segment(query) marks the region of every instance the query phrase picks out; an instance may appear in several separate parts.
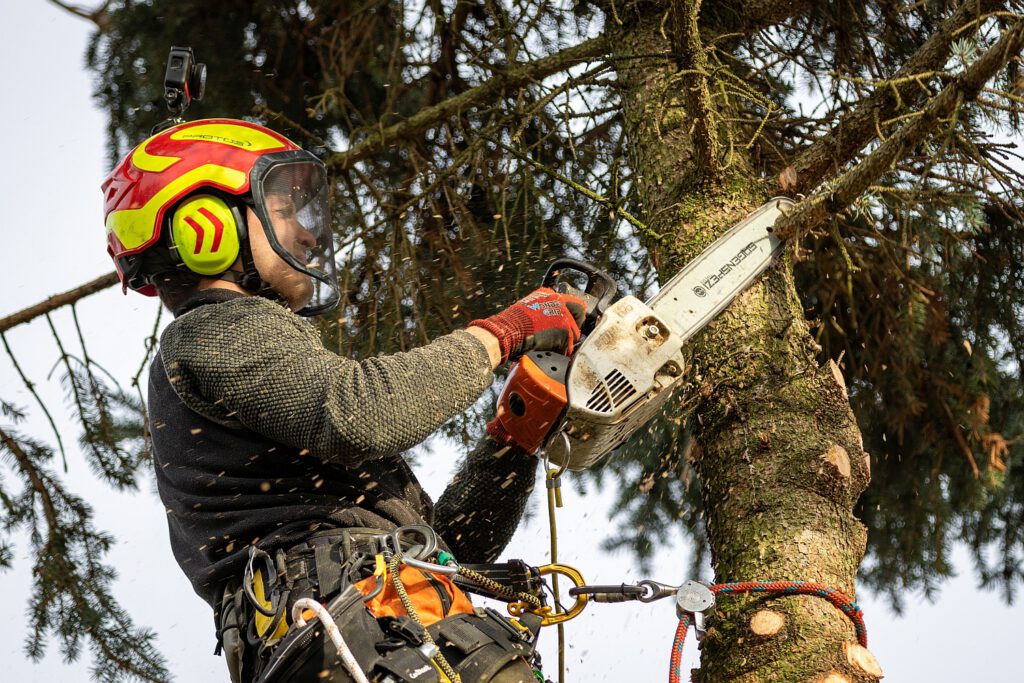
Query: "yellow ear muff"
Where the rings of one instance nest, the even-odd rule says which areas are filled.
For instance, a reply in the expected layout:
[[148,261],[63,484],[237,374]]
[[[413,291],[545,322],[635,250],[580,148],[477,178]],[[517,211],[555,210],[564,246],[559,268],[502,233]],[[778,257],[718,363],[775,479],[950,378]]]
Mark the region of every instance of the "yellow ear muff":
[[240,250],[239,233],[235,214],[229,204],[219,197],[212,195],[197,195],[188,199],[175,210],[171,220],[171,239],[179,257],[186,267],[199,275],[215,275],[226,271],[238,258]]

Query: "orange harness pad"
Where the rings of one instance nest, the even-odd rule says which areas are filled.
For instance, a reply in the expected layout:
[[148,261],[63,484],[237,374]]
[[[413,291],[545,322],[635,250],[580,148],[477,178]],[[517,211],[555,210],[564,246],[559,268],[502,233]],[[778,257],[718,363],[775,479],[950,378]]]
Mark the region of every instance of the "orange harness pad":
[[[427,572],[407,565],[401,567],[399,575],[416,613],[424,627],[428,626],[446,617],[461,613],[472,614],[474,609],[467,596],[446,576]],[[391,580],[389,571],[383,576],[384,588],[365,604],[376,617],[390,617],[407,616],[406,611]],[[377,576],[371,576],[356,582],[355,587],[365,596],[370,595],[376,587]]]

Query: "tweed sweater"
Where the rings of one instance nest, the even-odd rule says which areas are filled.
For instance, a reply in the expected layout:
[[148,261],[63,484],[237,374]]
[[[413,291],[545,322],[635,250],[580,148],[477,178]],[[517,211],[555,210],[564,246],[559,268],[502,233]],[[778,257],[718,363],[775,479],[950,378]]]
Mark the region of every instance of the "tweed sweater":
[[[214,606],[224,582],[240,573],[252,543],[266,549],[290,546],[321,529],[359,526],[390,529],[403,524],[434,523],[433,506],[401,455],[469,405],[489,386],[492,376],[484,345],[465,332],[455,332],[413,351],[354,362],[324,349],[314,327],[279,304],[220,290],[209,290],[191,300],[164,332],[150,374],[150,415],[158,489],[166,508],[173,553],[198,594]],[[447,512],[436,524],[461,560],[472,562],[493,559],[507,543],[519,521],[535,476],[536,460],[500,450],[487,440],[470,454],[441,500]]]

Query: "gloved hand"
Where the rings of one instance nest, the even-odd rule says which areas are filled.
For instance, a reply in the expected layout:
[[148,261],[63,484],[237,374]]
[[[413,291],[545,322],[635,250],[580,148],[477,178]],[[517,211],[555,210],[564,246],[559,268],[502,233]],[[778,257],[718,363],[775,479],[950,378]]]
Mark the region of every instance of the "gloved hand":
[[479,327],[493,334],[499,341],[502,364],[532,350],[556,350],[571,354],[575,343],[579,341],[580,335],[579,325],[583,322],[587,307],[583,300],[573,296],[556,292],[550,288],[541,287],[503,311],[486,319],[470,321],[469,325]]

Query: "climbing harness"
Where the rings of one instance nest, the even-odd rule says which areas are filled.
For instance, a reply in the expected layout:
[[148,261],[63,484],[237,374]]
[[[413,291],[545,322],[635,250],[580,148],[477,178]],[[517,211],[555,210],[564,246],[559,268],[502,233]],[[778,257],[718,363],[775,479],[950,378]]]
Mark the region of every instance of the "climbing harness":
[[[525,671],[539,672],[539,656],[534,649],[540,629],[550,611],[545,599],[545,576],[572,573],[571,567],[532,567],[518,560],[488,565],[460,565],[450,553],[441,550],[436,533],[427,525],[409,525],[388,533],[370,529],[335,530],[316,535],[289,551],[251,550],[239,596],[250,603],[248,644],[256,647],[249,655],[259,681],[290,680],[297,670],[305,672],[318,661],[317,651],[334,649],[342,667],[358,683],[373,679],[383,683],[462,682],[484,680],[520,659]],[[473,608],[463,589],[515,604],[516,618],[504,617],[491,608]],[[312,651],[318,631],[327,636]],[[310,624],[319,620],[322,629]]]
[[326,608],[319,603],[309,598],[301,598],[295,602],[292,611],[293,623],[301,628],[307,624],[303,613],[310,609],[315,615],[323,623],[327,633],[336,647],[348,672],[356,683],[370,683],[366,677],[344,639],[334,620]]

